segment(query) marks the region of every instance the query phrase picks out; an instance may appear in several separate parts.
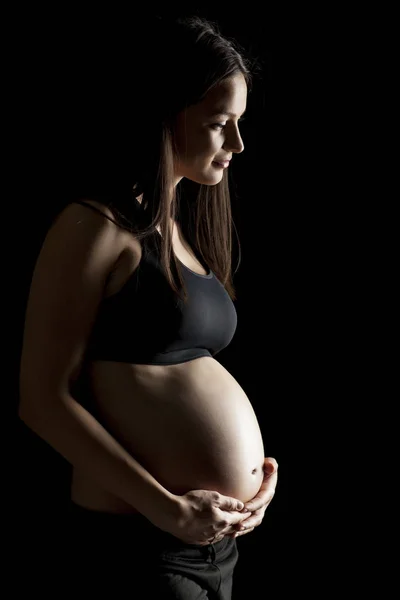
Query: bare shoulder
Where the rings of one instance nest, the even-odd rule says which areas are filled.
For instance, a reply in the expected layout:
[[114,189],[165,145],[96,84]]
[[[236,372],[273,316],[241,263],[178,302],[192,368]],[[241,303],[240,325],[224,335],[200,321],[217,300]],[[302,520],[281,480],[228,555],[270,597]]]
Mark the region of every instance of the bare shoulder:
[[[118,292],[139,265],[142,254],[141,244],[130,231],[120,226],[116,221],[116,215],[105,205],[100,202],[86,198],[81,200],[85,205],[77,203],[69,205],[72,215],[72,206],[74,206],[73,213],[77,220],[77,224],[88,224],[90,221],[94,227],[99,226],[99,220],[103,222],[103,226],[113,230],[114,240],[113,245],[114,257],[108,274],[104,291],[104,297],[108,297]],[[104,221],[109,222],[109,226],[105,224]],[[76,207],[81,207],[78,211]]]
[[140,245],[137,241],[132,233],[118,223],[116,216],[111,209],[104,204],[95,200],[83,198],[81,202],[72,202],[63,209],[54,222],[52,228],[63,231],[65,227],[69,235],[73,235],[82,231],[92,232],[97,230],[99,235],[106,234],[113,237],[114,242],[113,247],[118,257],[122,252],[126,252],[130,250],[137,254],[140,250]]
[[90,199],[82,198],[80,202],[72,202],[66,205],[56,218],[52,227],[53,227],[57,224],[58,228],[60,222],[67,225],[69,230],[70,222],[72,220],[76,220],[76,224],[87,223],[91,223],[98,227],[102,222],[105,227],[111,228],[107,223],[107,221],[113,225],[118,231],[122,231],[116,222],[116,218],[112,211],[103,203]]
[[110,210],[101,204],[90,201],[99,211],[77,203],[68,204],[57,217],[48,231],[39,253],[32,277],[26,310],[20,371],[21,414],[29,415],[41,411],[47,398],[59,398],[60,389],[64,393],[80,371],[90,333],[109,280],[121,256],[125,254],[129,234],[105,216],[113,217]]

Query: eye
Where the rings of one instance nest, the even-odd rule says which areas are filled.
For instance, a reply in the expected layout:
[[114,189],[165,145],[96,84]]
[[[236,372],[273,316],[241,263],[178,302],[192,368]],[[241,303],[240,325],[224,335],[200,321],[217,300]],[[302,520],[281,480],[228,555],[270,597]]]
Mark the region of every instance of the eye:
[[[226,125],[227,124],[218,123],[214,123],[216,124],[212,124],[211,127],[214,128],[224,129]],[[245,117],[241,117],[240,119],[239,117],[238,123],[239,123],[245,120]]]

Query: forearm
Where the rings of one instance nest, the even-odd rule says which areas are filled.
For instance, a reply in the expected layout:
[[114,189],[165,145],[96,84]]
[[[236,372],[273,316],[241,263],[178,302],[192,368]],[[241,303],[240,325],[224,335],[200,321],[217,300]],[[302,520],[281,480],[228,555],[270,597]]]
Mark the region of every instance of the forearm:
[[176,509],[176,496],[165,488],[121,446],[109,432],[83,407],[69,395],[61,400],[34,417],[20,416],[24,423],[75,467],[85,471],[105,489],[135,508],[154,524],[158,514],[168,512],[173,513]]

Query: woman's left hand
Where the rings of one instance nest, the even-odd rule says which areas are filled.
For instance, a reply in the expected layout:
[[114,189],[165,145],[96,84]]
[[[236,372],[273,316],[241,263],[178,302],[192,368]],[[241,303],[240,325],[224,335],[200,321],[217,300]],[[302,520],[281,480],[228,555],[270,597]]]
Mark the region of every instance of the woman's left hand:
[[[264,476],[262,484],[257,494],[252,499],[245,503],[243,511],[251,511],[252,513],[248,518],[234,526],[235,533],[226,534],[227,537],[235,538],[249,533],[262,523],[264,516],[266,510],[274,496],[277,482],[277,476],[278,464],[274,458],[268,457],[264,459]],[[241,530],[242,526],[246,529]]]

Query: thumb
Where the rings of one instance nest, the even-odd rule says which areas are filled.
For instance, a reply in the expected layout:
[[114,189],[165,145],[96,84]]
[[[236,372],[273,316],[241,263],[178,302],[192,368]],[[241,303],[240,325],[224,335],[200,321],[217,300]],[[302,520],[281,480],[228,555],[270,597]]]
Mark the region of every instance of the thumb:
[[236,510],[241,511],[244,507],[244,503],[234,498],[225,496],[221,496],[220,501],[220,509],[225,510]]
[[277,471],[278,467],[278,463],[275,459],[271,457],[267,457],[264,461],[264,472],[266,472],[268,476]]

